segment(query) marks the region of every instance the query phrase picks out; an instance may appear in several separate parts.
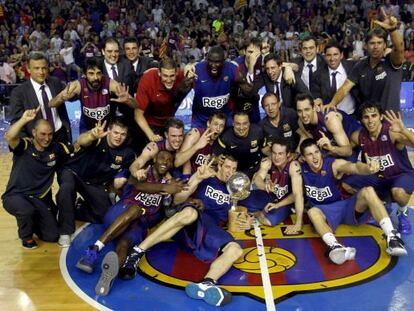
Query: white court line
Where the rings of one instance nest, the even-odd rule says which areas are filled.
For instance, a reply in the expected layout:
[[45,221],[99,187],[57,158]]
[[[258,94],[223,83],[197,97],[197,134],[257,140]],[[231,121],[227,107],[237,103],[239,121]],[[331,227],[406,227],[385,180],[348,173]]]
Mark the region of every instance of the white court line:
[[254,219],[254,226],[255,234],[257,249],[257,254],[259,258],[260,267],[263,287],[265,296],[266,308],[267,311],[276,311],[272,289],[272,285],[271,285],[267,262],[264,247],[261,230],[259,226],[259,223],[257,219]]
[[[106,311],[112,311],[112,310],[93,299],[89,296],[80,288],[78,286],[73,280],[70,275],[67,269],[66,263],[66,259],[67,253],[69,248],[63,248],[61,252],[59,263],[61,273],[68,286],[72,289],[73,292],[83,300],[95,308],[99,310]],[[86,222],[86,224],[82,226],[75,232],[74,237],[75,237],[84,229],[90,224]]]

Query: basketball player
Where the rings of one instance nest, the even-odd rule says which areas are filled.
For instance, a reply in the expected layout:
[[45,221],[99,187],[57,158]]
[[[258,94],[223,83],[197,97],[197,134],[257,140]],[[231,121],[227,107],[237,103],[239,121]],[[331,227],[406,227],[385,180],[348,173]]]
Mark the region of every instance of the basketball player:
[[[96,122],[110,119],[114,117],[115,110],[110,108],[110,99],[116,102],[123,103],[134,109],[136,106],[136,101],[128,92],[128,88],[126,88],[118,82],[103,75],[102,70],[102,62],[96,58],[88,58],[85,63],[84,71],[85,77],[73,82],[67,84],[66,88],[49,102],[49,107],[58,107],[66,101],[76,96],[79,96],[82,112],[80,122],[80,133],[87,131],[93,128]],[[111,94],[117,95],[117,98],[111,98]]]
[[386,252],[392,256],[405,256],[407,252],[398,232],[394,228],[390,218],[383,204],[372,187],[365,187],[349,198],[345,198],[341,191],[340,180],[344,174],[368,175],[377,173],[380,167],[378,161],[367,158],[367,163],[355,163],[331,157],[323,158],[320,148],[315,140],[307,139],[300,145],[300,150],[305,162],[302,167],[303,182],[306,196],[311,206],[308,211],[308,215],[317,232],[328,247],[328,255],[332,262],[339,265],[355,258],[356,248],[342,246],[337,240],[334,233],[339,224],[357,225],[363,223],[368,219],[369,211],[385,233],[387,246]]
[[[128,184],[125,186],[123,195],[119,201],[109,209],[104,218],[104,224],[107,229],[94,244],[88,247],[83,255],[76,264],[77,268],[88,273],[92,273],[99,253],[104,247],[108,243],[113,239],[118,238],[116,250],[120,265],[124,263],[129,250],[132,246],[141,242],[144,238],[150,228],[157,224],[163,219],[164,215],[162,208],[164,194],[174,194],[184,189],[183,182],[175,182],[167,183],[171,178],[168,172],[173,166],[173,156],[167,151],[164,150],[159,152],[155,158],[154,165],[148,167],[145,181],[139,182],[133,178],[130,179]],[[105,295],[110,291],[111,282],[99,282],[97,289],[97,294]],[[109,273],[114,274],[112,269],[118,269],[118,265],[114,266],[112,262],[103,261],[109,266],[103,269],[103,273]]]
[[248,198],[240,202],[241,205],[248,207],[250,212],[257,212],[255,215],[261,223],[267,226],[274,226],[280,223],[288,217],[291,213],[293,207],[296,211],[296,224],[286,227],[285,234],[297,234],[301,231],[303,222],[303,214],[304,206],[302,185],[301,170],[299,162],[292,160],[288,141],[282,138],[276,138],[271,146],[271,154],[270,158],[267,157],[262,160],[259,171],[254,176],[253,180],[258,190],[252,190]]
[[[186,286],[186,292],[191,298],[202,299],[209,304],[215,306],[221,306],[231,301],[231,293],[217,286],[216,282],[231,268],[233,263],[241,256],[242,250],[239,244],[235,242],[233,238],[222,226],[227,223],[228,211],[230,207],[230,197],[225,184],[236,171],[237,167],[237,161],[228,155],[222,164],[218,164],[218,172],[211,170],[212,161],[199,167],[196,173],[190,178],[187,189],[175,195],[174,202],[178,204],[185,202],[194,193],[193,197],[202,201],[203,211],[193,203],[184,203],[181,210],[165,222],[139,245],[134,247],[132,252],[128,257],[125,264],[120,270],[120,274],[134,278],[139,261],[145,253],[153,246],[172,237],[187,251],[192,253],[199,259],[206,262],[211,262],[210,268],[201,283],[191,283]],[[248,229],[251,225],[249,219],[241,220],[241,228]]]
[[349,136],[355,131],[361,128],[357,121],[345,113],[339,110],[326,113],[320,112],[317,111],[313,100],[311,96],[307,94],[299,94],[296,98],[296,105],[300,128],[298,132],[302,141],[306,138],[311,138],[316,139],[319,147],[333,156],[344,157],[350,157],[352,154],[352,149],[349,140]]
[[363,153],[367,155],[369,159],[379,161],[380,169],[378,173],[374,176],[368,176],[364,178],[351,177],[346,179],[346,183],[355,189],[359,189],[365,186],[373,186],[378,193],[387,193],[390,189],[392,199],[399,204],[398,214],[399,222],[398,230],[402,233],[407,234],[411,233],[411,225],[407,216],[408,211],[407,205],[414,190],[414,170],[408,157],[406,146],[414,147],[414,133],[406,128],[399,114],[389,111],[383,114],[381,108],[376,104],[371,102],[367,102],[360,106],[361,121],[363,128],[359,131],[354,132],[351,137],[351,142],[353,146],[360,147]]
[[191,164],[191,172],[192,174],[196,172],[198,167],[206,163],[212,151],[213,144],[223,131],[226,123],[226,115],[221,112],[215,112],[208,119],[206,128],[192,128],[186,135],[180,150],[176,155],[175,162],[175,166],[178,167],[184,164],[189,160]]

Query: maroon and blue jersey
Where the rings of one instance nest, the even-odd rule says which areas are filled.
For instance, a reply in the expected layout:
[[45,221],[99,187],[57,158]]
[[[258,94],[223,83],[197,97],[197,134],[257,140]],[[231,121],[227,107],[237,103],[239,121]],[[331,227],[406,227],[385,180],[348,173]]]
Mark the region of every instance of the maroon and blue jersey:
[[[326,114],[322,112],[318,112],[317,115],[318,119],[318,123],[316,125],[312,124],[304,125],[305,129],[312,134],[313,138],[317,140],[322,138],[320,131],[324,133],[327,138],[334,142],[333,134],[326,128],[325,123],[325,118]],[[348,138],[350,138],[353,132],[361,129],[361,126],[359,122],[351,116],[344,112],[338,109],[336,112],[342,114],[342,123],[344,131]]]
[[[191,172],[192,174],[196,172],[199,166],[203,165],[203,164],[207,163],[208,156],[212,153],[213,145],[208,143],[205,147],[199,150],[190,158],[191,168]],[[204,128],[198,128],[201,137],[201,135],[207,130]]]
[[305,194],[309,201],[314,205],[327,204],[336,202],[340,201],[344,199],[341,186],[340,181],[335,178],[332,168],[332,163],[337,159],[330,157],[328,157],[323,160],[322,169],[318,172],[313,172],[307,163],[302,164],[302,169],[303,181],[305,190]]
[[200,199],[204,205],[204,209],[203,213],[207,214],[215,220],[217,225],[223,226],[227,223],[228,217],[228,212],[231,206],[230,197],[225,183],[216,178],[217,177],[212,177],[206,179],[200,183],[195,194],[195,198]]
[[[148,193],[137,190],[136,187],[131,184],[127,184],[124,189],[124,193],[120,200],[123,201],[126,206],[132,205],[136,205],[146,210],[144,216],[150,218],[156,216],[160,211],[162,207],[163,195],[158,193]],[[166,183],[165,180],[158,181],[155,177],[152,170],[152,166],[149,166],[147,170],[147,177],[146,182],[149,183],[159,184],[160,183]]]
[[80,123],[80,131],[83,132],[92,129],[95,125],[97,121],[103,121],[108,119],[110,115],[110,92],[109,88],[110,80],[108,77],[104,76],[100,87],[98,90],[93,90],[89,88],[87,82],[86,78],[82,78],[79,80],[81,87],[80,95],[81,109],[82,111]]
[[280,201],[287,196],[292,192],[291,186],[291,182],[289,173],[289,169],[292,162],[288,161],[285,166],[281,171],[272,164],[272,166],[270,172],[270,180],[276,185],[272,191],[272,195],[278,200],[276,201]]
[[197,78],[194,84],[194,96],[192,108],[192,121],[193,127],[205,127],[207,123],[209,116],[218,111],[222,111],[228,115],[232,110],[229,103],[231,86],[238,80],[238,69],[236,65],[225,60],[221,74],[218,78],[213,78],[209,75],[207,67],[207,60],[199,63],[195,66],[195,70],[198,77]]
[[385,122],[384,122],[377,139],[373,140],[370,136],[366,128],[361,129],[358,139],[358,144],[361,148],[363,154],[367,154],[368,158],[378,161],[380,167],[379,176],[388,177],[396,176],[402,173],[406,173],[408,172],[413,173],[414,171],[411,164],[405,147],[401,150],[397,149],[391,139],[389,132],[390,124]]

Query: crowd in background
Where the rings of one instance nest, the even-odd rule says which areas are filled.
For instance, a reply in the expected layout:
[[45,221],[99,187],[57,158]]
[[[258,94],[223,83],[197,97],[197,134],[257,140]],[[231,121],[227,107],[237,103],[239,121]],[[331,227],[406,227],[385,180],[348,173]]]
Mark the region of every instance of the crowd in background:
[[[264,41],[263,48],[265,54],[272,51],[277,53],[287,62],[299,55],[299,40],[308,35],[314,35],[318,41],[318,51],[323,52],[324,44],[331,38],[336,39],[342,45],[345,58],[358,59],[365,56],[364,45],[364,36],[372,21],[379,16],[380,8],[384,7],[387,14],[391,11],[401,21],[400,30],[404,37],[405,45],[406,68],[414,61],[414,0],[400,1],[349,0],[345,1],[325,0],[223,0],[162,1],[144,0],[124,0],[112,1],[99,0],[83,1],[57,0],[45,1],[23,0],[1,0],[0,5],[0,75],[1,83],[20,83],[29,77],[25,62],[30,51],[42,51],[47,54],[51,68],[51,75],[56,76],[65,82],[69,79],[76,79],[86,58],[101,55],[102,44],[107,37],[116,37],[122,47],[125,37],[137,37],[141,43],[141,54],[157,60],[168,55],[181,65],[202,60],[212,45],[219,44],[226,49],[228,59],[234,59],[242,53],[246,41],[253,37],[259,37]],[[410,72],[404,79],[411,79]]]

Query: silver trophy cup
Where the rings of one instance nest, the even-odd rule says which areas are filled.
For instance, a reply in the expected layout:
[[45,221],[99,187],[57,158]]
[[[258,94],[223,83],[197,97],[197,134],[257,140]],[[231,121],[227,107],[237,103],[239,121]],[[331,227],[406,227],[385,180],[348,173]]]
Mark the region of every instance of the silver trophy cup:
[[244,199],[248,197],[250,193],[250,181],[249,177],[245,173],[237,172],[229,179],[226,185],[230,196],[231,203],[231,207],[228,213],[228,230],[234,232],[243,232],[246,228],[241,224],[244,224],[248,218],[247,208],[242,206],[238,206],[238,201]]
[[228,181],[226,185],[228,192],[229,192],[232,205],[230,209],[235,210],[237,206],[237,202],[244,199],[248,197],[250,193],[249,188],[250,190],[250,181],[249,177],[245,174],[241,172],[236,172]]

